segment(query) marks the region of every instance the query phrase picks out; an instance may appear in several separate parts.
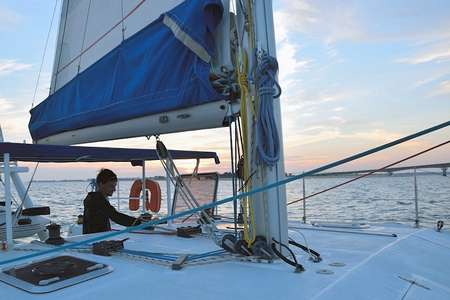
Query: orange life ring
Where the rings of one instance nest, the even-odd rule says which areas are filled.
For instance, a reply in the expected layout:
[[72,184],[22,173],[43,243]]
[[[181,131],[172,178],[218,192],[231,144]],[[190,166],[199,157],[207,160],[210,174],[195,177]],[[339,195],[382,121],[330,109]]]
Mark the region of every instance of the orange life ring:
[[[160,210],[161,202],[161,190],[159,184],[155,180],[145,179],[146,190],[150,190],[150,199],[146,196],[146,209],[156,213]],[[140,196],[142,189],[142,180],[135,180],[132,185],[130,190],[129,201],[129,210],[135,211],[139,209],[140,203]]]

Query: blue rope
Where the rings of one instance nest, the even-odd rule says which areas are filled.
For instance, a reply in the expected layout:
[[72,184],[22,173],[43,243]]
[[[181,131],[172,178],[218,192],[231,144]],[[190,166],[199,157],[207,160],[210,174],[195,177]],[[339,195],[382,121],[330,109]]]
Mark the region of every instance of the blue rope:
[[217,250],[204,253],[201,254],[191,255],[188,257],[188,261],[190,261],[204,258],[213,256],[217,256],[222,255],[228,252],[224,251],[226,250],[221,249],[219,250]]
[[346,158],[300,174],[245,192],[240,193],[235,196],[228,197],[221,200],[188,210],[180,212],[171,216],[165,217],[158,220],[153,220],[137,226],[129,227],[120,231],[112,231],[99,236],[87,239],[83,241],[67,244],[59,247],[6,260],[0,261],[0,266],[10,263],[36,257],[61,251],[83,245],[95,242],[123,234],[136,230],[143,229],[149,226],[156,225],[198,212],[228,203],[232,201],[246,197],[286,184],[323,171],[372,154],[391,147],[427,134],[446,127],[450,125],[450,121],[448,121],[440,124],[410,135],[371,149]]
[[[256,84],[260,98],[256,121],[256,144],[258,156],[258,162],[261,162],[268,166],[272,166],[276,164],[280,157],[280,141],[273,111],[273,99],[279,97],[281,93],[281,89],[276,81],[275,77],[278,70],[278,64],[276,59],[266,54],[263,54],[256,69]],[[277,94],[275,95],[274,85],[276,85],[278,90]]]
[[156,253],[143,251],[131,250],[127,249],[123,249],[118,252],[122,253],[140,256],[145,257],[162,260],[174,262],[177,258],[177,256],[173,255],[166,254],[162,253]]

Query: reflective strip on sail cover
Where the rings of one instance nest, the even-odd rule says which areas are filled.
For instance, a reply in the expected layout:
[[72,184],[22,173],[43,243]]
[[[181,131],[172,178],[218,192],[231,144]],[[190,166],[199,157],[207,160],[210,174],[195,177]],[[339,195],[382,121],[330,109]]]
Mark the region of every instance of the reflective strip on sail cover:
[[207,63],[210,63],[212,57],[208,53],[206,49],[189,36],[186,32],[182,30],[178,24],[168,16],[166,14],[163,19],[163,23],[169,28],[177,39],[181,42],[188,48],[194,52],[198,57]]

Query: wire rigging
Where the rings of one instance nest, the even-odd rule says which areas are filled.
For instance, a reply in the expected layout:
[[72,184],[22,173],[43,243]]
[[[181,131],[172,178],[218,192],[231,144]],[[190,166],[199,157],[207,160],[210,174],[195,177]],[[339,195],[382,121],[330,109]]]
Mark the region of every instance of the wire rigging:
[[61,72],[73,63],[85,53],[88,51],[109,34],[117,27],[121,24],[139,8],[146,0],[141,0],[131,11],[115,24],[108,30],[87,47],[78,55],[73,58],[66,64],[56,71],[57,74]]
[[434,146],[422,151],[395,162],[384,166],[378,169],[374,170],[370,172],[354,178],[334,186],[318,192],[296,200],[295,200],[288,203],[286,204],[289,205],[299,202],[326,192],[342,186],[352,182],[368,176],[398,164],[418,156],[435,149],[450,143],[450,140],[447,140],[447,141],[440,144]]
[[33,95],[31,108],[33,108],[37,93],[38,85],[39,87],[40,78],[42,70],[45,57],[47,50],[49,39],[53,25],[53,23],[57,6],[58,2],[58,0],[55,0],[55,4],[54,6],[50,24],[46,39],[43,53],[39,70]]
[[81,61],[82,57],[81,52],[82,54],[83,50],[85,44],[87,32],[88,25],[90,12],[92,0],[89,1],[89,2],[85,20],[83,36],[82,40],[82,44],[81,46],[79,60],[77,68],[77,73],[79,74],[81,67]]

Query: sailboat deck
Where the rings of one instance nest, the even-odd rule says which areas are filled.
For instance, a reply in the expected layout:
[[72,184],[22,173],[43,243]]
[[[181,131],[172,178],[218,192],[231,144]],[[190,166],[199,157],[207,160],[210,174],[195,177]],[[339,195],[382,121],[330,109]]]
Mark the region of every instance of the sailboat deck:
[[[298,249],[292,248],[305,268],[303,273],[294,273],[294,268],[278,259],[272,263],[254,261],[245,262],[235,258],[212,259],[202,263],[188,264],[179,271],[172,270],[170,266],[125,256],[106,257],[66,250],[64,254],[92,260],[112,266],[114,271],[106,275],[60,290],[46,294],[31,294],[0,282],[1,298],[10,299],[62,299],[98,298],[119,299],[230,299],[236,297],[251,299],[450,299],[450,233],[446,231],[439,233],[431,229],[419,229],[398,225],[374,225],[366,229],[338,229],[322,228],[290,222],[289,236],[300,243],[305,244],[300,232],[306,237],[309,247],[321,253],[322,261],[318,263],[310,261],[306,253]],[[198,254],[220,249],[206,237],[184,238],[166,235],[131,233],[118,236],[118,239],[129,237],[125,244],[125,249],[176,254]],[[34,249],[45,249],[49,247],[38,243],[16,245],[17,250],[1,253],[2,260],[23,255]],[[73,237],[73,241],[84,237]]]

